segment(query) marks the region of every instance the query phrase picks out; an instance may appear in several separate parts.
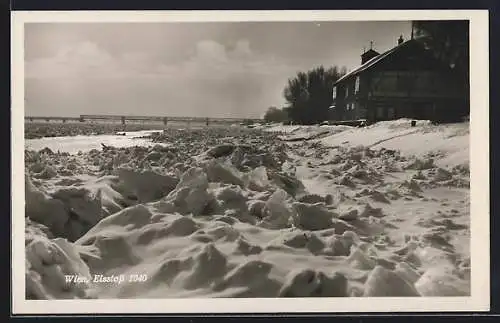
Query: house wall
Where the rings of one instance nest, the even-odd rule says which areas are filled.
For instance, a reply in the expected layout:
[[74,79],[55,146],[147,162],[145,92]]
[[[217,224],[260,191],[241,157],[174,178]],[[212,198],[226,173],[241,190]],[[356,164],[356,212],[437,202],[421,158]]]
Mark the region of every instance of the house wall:
[[356,81],[357,77],[353,77],[346,80],[337,86],[337,92],[336,99],[334,100],[336,120],[352,120],[364,118],[365,111],[365,107],[360,99],[363,97],[363,94],[368,85],[361,76],[359,79],[359,86],[356,88]]
[[446,78],[440,73],[432,71],[383,71],[374,73],[371,80],[371,86],[368,91],[372,96],[399,97],[428,97],[441,98],[454,97],[458,95],[454,88]]
[[367,92],[369,109],[368,117],[374,120],[384,120],[405,117],[421,119],[441,120],[450,119],[458,120],[460,116],[466,114],[460,101],[462,96],[457,85],[449,74],[439,71],[413,70],[415,71],[382,71],[372,73],[371,78],[370,87]]

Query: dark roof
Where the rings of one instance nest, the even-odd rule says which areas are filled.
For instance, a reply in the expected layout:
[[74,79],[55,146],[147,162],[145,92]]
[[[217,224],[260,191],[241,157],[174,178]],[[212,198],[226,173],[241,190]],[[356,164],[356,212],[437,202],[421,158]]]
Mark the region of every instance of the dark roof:
[[364,57],[362,56],[368,56],[368,55],[373,53],[374,54],[378,55],[381,54],[372,49],[369,49],[369,50],[365,52],[360,56]]
[[413,46],[418,43],[415,39],[411,39],[405,42],[404,42],[393,48],[379,55],[374,57],[352,71],[346,74],[337,80],[334,85],[335,85],[344,80],[350,77],[358,74],[375,66],[384,60],[388,57],[398,52],[402,49],[408,47],[409,45]]

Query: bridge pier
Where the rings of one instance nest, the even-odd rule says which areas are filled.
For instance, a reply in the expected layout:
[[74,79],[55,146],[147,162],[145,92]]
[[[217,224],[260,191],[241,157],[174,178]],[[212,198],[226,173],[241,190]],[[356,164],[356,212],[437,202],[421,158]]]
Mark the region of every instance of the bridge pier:
[[126,125],[125,124],[126,120],[125,122],[125,117],[123,116],[122,115],[121,120],[122,125]]
[[164,117],[163,120],[163,124],[166,126],[168,122],[168,118],[166,117]]

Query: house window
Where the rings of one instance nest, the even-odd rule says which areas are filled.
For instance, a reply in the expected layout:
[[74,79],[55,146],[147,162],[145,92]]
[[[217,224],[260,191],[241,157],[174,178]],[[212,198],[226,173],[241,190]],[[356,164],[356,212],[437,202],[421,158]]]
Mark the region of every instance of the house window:
[[360,80],[359,76],[357,76],[355,82],[355,93],[358,93],[359,91],[360,84]]
[[333,95],[332,93],[333,100],[335,100],[337,95],[337,88],[335,85],[333,88]]

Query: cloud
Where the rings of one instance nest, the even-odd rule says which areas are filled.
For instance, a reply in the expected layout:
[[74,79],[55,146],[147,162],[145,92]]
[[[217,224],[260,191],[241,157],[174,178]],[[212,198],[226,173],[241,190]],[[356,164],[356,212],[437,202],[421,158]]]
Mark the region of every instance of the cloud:
[[227,62],[226,50],[224,46],[214,41],[208,40],[204,40],[196,43],[196,54],[195,58],[201,62],[212,63],[222,63]]
[[73,46],[60,49],[55,56],[46,58],[40,58],[25,62],[25,74],[26,78],[63,78],[78,77],[88,75],[108,75],[118,72],[115,59],[107,52],[98,47],[95,43],[89,42],[82,42]]
[[227,50],[225,46],[212,40],[204,40],[196,43],[193,55],[178,63],[160,62],[158,53],[137,52],[128,52],[118,55],[113,55],[95,43],[89,42],[82,42],[60,49],[55,56],[30,60],[25,63],[25,77],[38,79],[53,78],[115,78],[138,77],[165,77],[188,78],[199,78],[203,79],[210,78],[218,79],[241,73],[247,73],[259,75],[281,72],[290,69],[271,56],[253,52],[248,40],[238,40],[233,50]]
[[282,92],[288,78],[295,76],[298,71],[305,71],[320,64],[327,66],[335,65],[358,66],[360,48],[372,39],[378,49],[391,48],[402,30],[409,32],[410,24],[406,22],[365,22],[362,28],[358,22],[322,22],[320,27],[309,22],[211,23],[160,24],[98,23],[34,23],[25,25],[25,83],[26,113],[36,115],[75,115],[89,113],[212,116],[261,116],[270,105],[284,105]]
[[28,79],[69,79],[120,78],[146,76],[154,72],[158,67],[154,61],[154,55],[143,52],[127,52],[120,55],[113,55],[95,43],[86,41],[65,47],[59,50],[55,56],[35,59],[31,60],[25,62],[25,77]]
[[[27,110],[39,109],[55,114],[59,111],[74,111],[78,114],[89,113],[119,113],[137,114],[140,106],[140,114],[207,116],[260,116],[267,107],[281,101],[281,90],[287,79],[295,70],[275,57],[253,51],[248,40],[238,40],[231,49],[213,40],[203,40],[193,45],[191,54],[178,64],[162,60],[162,53],[157,52],[131,51],[113,55],[103,47],[91,42],[83,42],[61,49],[52,57],[33,59],[25,63]],[[29,112],[37,114],[42,112]]]

